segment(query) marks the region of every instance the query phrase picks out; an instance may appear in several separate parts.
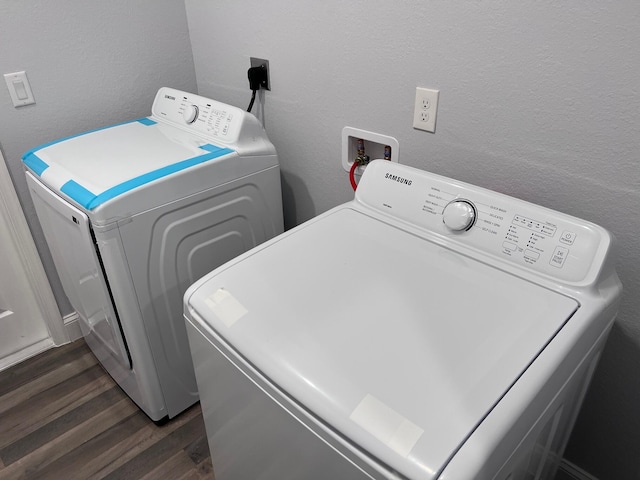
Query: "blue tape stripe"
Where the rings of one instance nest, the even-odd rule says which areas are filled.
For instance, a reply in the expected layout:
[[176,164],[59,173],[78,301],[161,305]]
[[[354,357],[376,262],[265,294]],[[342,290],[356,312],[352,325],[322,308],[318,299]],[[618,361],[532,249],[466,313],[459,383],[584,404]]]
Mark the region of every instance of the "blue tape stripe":
[[216,147],[212,145],[206,145],[200,148],[207,150],[215,150],[208,153],[187,159],[151,172],[142,175],[124,182],[109,189],[95,196],[83,206],[91,210],[108,201],[114,198],[138,187],[169,175],[179,171],[193,166],[233,152],[232,149]]
[[233,152],[233,150],[217,147],[213,145],[206,145],[205,150],[216,150],[211,152],[176,163],[167,166],[132,179],[110,188],[98,195],[95,195],[81,185],[71,179],[61,187],[60,191],[87,209],[92,210],[98,206],[120,195],[140,186],[171,174],[227,154]]
[[36,174],[41,177],[43,171],[47,169],[50,166],[41,159],[34,153],[28,153],[23,156],[23,161],[25,165],[29,168]]
[[86,208],[89,208],[89,205],[96,196],[91,192],[74,181],[70,180],[61,187],[61,192],[74,200],[78,203]]
[[206,151],[210,152],[215,153],[215,152],[224,151],[224,154],[228,153],[232,151],[226,148],[220,147],[210,144],[205,144],[198,147]]
[[34,153],[40,150],[53,145],[78,137],[103,130],[120,126],[125,125],[131,123],[138,122],[149,125],[151,124],[144,122],[151,122],[156,123],[156,122],[145,117],[144,118],[135,120],[128,121],[95,129],[84,132],[74,135],[55,140],[38,146],[26,152],[22,157],[23,161],[25,161],[25,158]]
[[157,123],[157,122],[147,117],[136,120],[140,123],[147,126],[154,125]]

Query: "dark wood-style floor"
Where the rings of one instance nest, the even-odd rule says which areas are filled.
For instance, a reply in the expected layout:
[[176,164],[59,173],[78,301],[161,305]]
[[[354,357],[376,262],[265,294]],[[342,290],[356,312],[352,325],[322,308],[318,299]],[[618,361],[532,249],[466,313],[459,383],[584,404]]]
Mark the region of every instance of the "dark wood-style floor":
[[213,479],[212,467],[199,403],[162,426],[157,426],[129,399],[97,362],[82,339],[73,343],[47,351],[0,373],[0,479],[74,480],[79,479],[145,479],[182,480]]
[[[157,426],[127,397],[98,363],[82,339],[62,347],[52,349],[0,373],[0,480],[28,479],[82,480],[86,479],[133,480],[186,480],[215,479],[199,403],[163,426]],[[555,480],[568,480],[576,477],[560,471]]]

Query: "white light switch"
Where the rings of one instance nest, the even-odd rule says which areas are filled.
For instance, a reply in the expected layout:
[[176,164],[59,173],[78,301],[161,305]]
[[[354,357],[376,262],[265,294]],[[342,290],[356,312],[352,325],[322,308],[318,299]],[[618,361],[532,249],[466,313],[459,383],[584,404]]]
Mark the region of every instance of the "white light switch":
[[17,72],[6,74],[4,76],[14,107],[18,107],[35,103],[34,97],[25,72]]
[[26,100],[28,97],[25,86],[23,81],[19,80],[20,81],[13,81],[14,90],[15,90],[17,98],[20,100]]

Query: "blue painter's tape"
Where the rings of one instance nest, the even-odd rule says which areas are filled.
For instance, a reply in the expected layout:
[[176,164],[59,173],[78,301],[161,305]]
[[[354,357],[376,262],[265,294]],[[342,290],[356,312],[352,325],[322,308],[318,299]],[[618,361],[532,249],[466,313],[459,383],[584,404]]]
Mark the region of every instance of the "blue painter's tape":
[[205,144],[198,147],[206,151],[213,153],[224,151],[224,154],[231,152],[232,151],[226,148],[220,147],[210,144]]
[[[138,187],[182,170],[213,159],[234,152],[233,150],[226,148],[222,148],[207,144],[207,146],[212,147],[215,151],[187,159],[148,173],[142,175],[127,181],[113,187],[96,196],[86,207],[91,210],[103,203]],[[207,150],[204,146],[200,147]]]
[[55,140],[38,146],[26,152],[22,157],[23,160],[26,164],[26,157],[27,157],[42,149],[74,138],[86,135],[92,133],[107,129],[112,128],[131,123],[137,122],[142,123],[146,125],[151,125],[157,123],[152,120],[145,117],[145,118],[129,121],[124,122],[95,129],[84,132],[74,135]]
[[206,150],[215,150],[208,153],[187,159],[145,174],[129,180],[113,187],[95,196],[86,203],[85,207],[91,210],[108,201],[131,190],[184,169],[191,167],[234,152],[235,151],[227,148],[221,148],[208,144],[199,148]]
[[44,171],[50,166],[41,159],[33,152],[29,152],[23,156],[23,160],[24,164],[28,167],[35,173],[40,177]]
[[61,187],[61,192],[74,200],[78,203],[88,209],[90,204],[96,197],[96,195],[80,185],[76,181],[70,180]]

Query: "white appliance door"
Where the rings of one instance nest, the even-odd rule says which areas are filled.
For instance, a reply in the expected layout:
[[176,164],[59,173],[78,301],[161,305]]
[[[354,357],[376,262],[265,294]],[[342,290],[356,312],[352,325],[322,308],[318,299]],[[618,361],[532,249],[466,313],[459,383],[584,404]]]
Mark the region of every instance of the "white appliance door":
[[131,368],[131,364],[111,297],[98,256],[88,217],[85,213],[63,200],[37,180],[31,173],[27,172],[26,176],[37,213],[55,264],[66,294],[81,319],[80,323],[85,336],[92,335],[106,347],[113,357],[126,368]]
[[202,330],[212,329],[274,386],[373,457],[409,478],[433,479],[459,447],[576,310],[578,302],[346,207],[294,230],[211,273],[187,294],[188,307],[206,324]]

